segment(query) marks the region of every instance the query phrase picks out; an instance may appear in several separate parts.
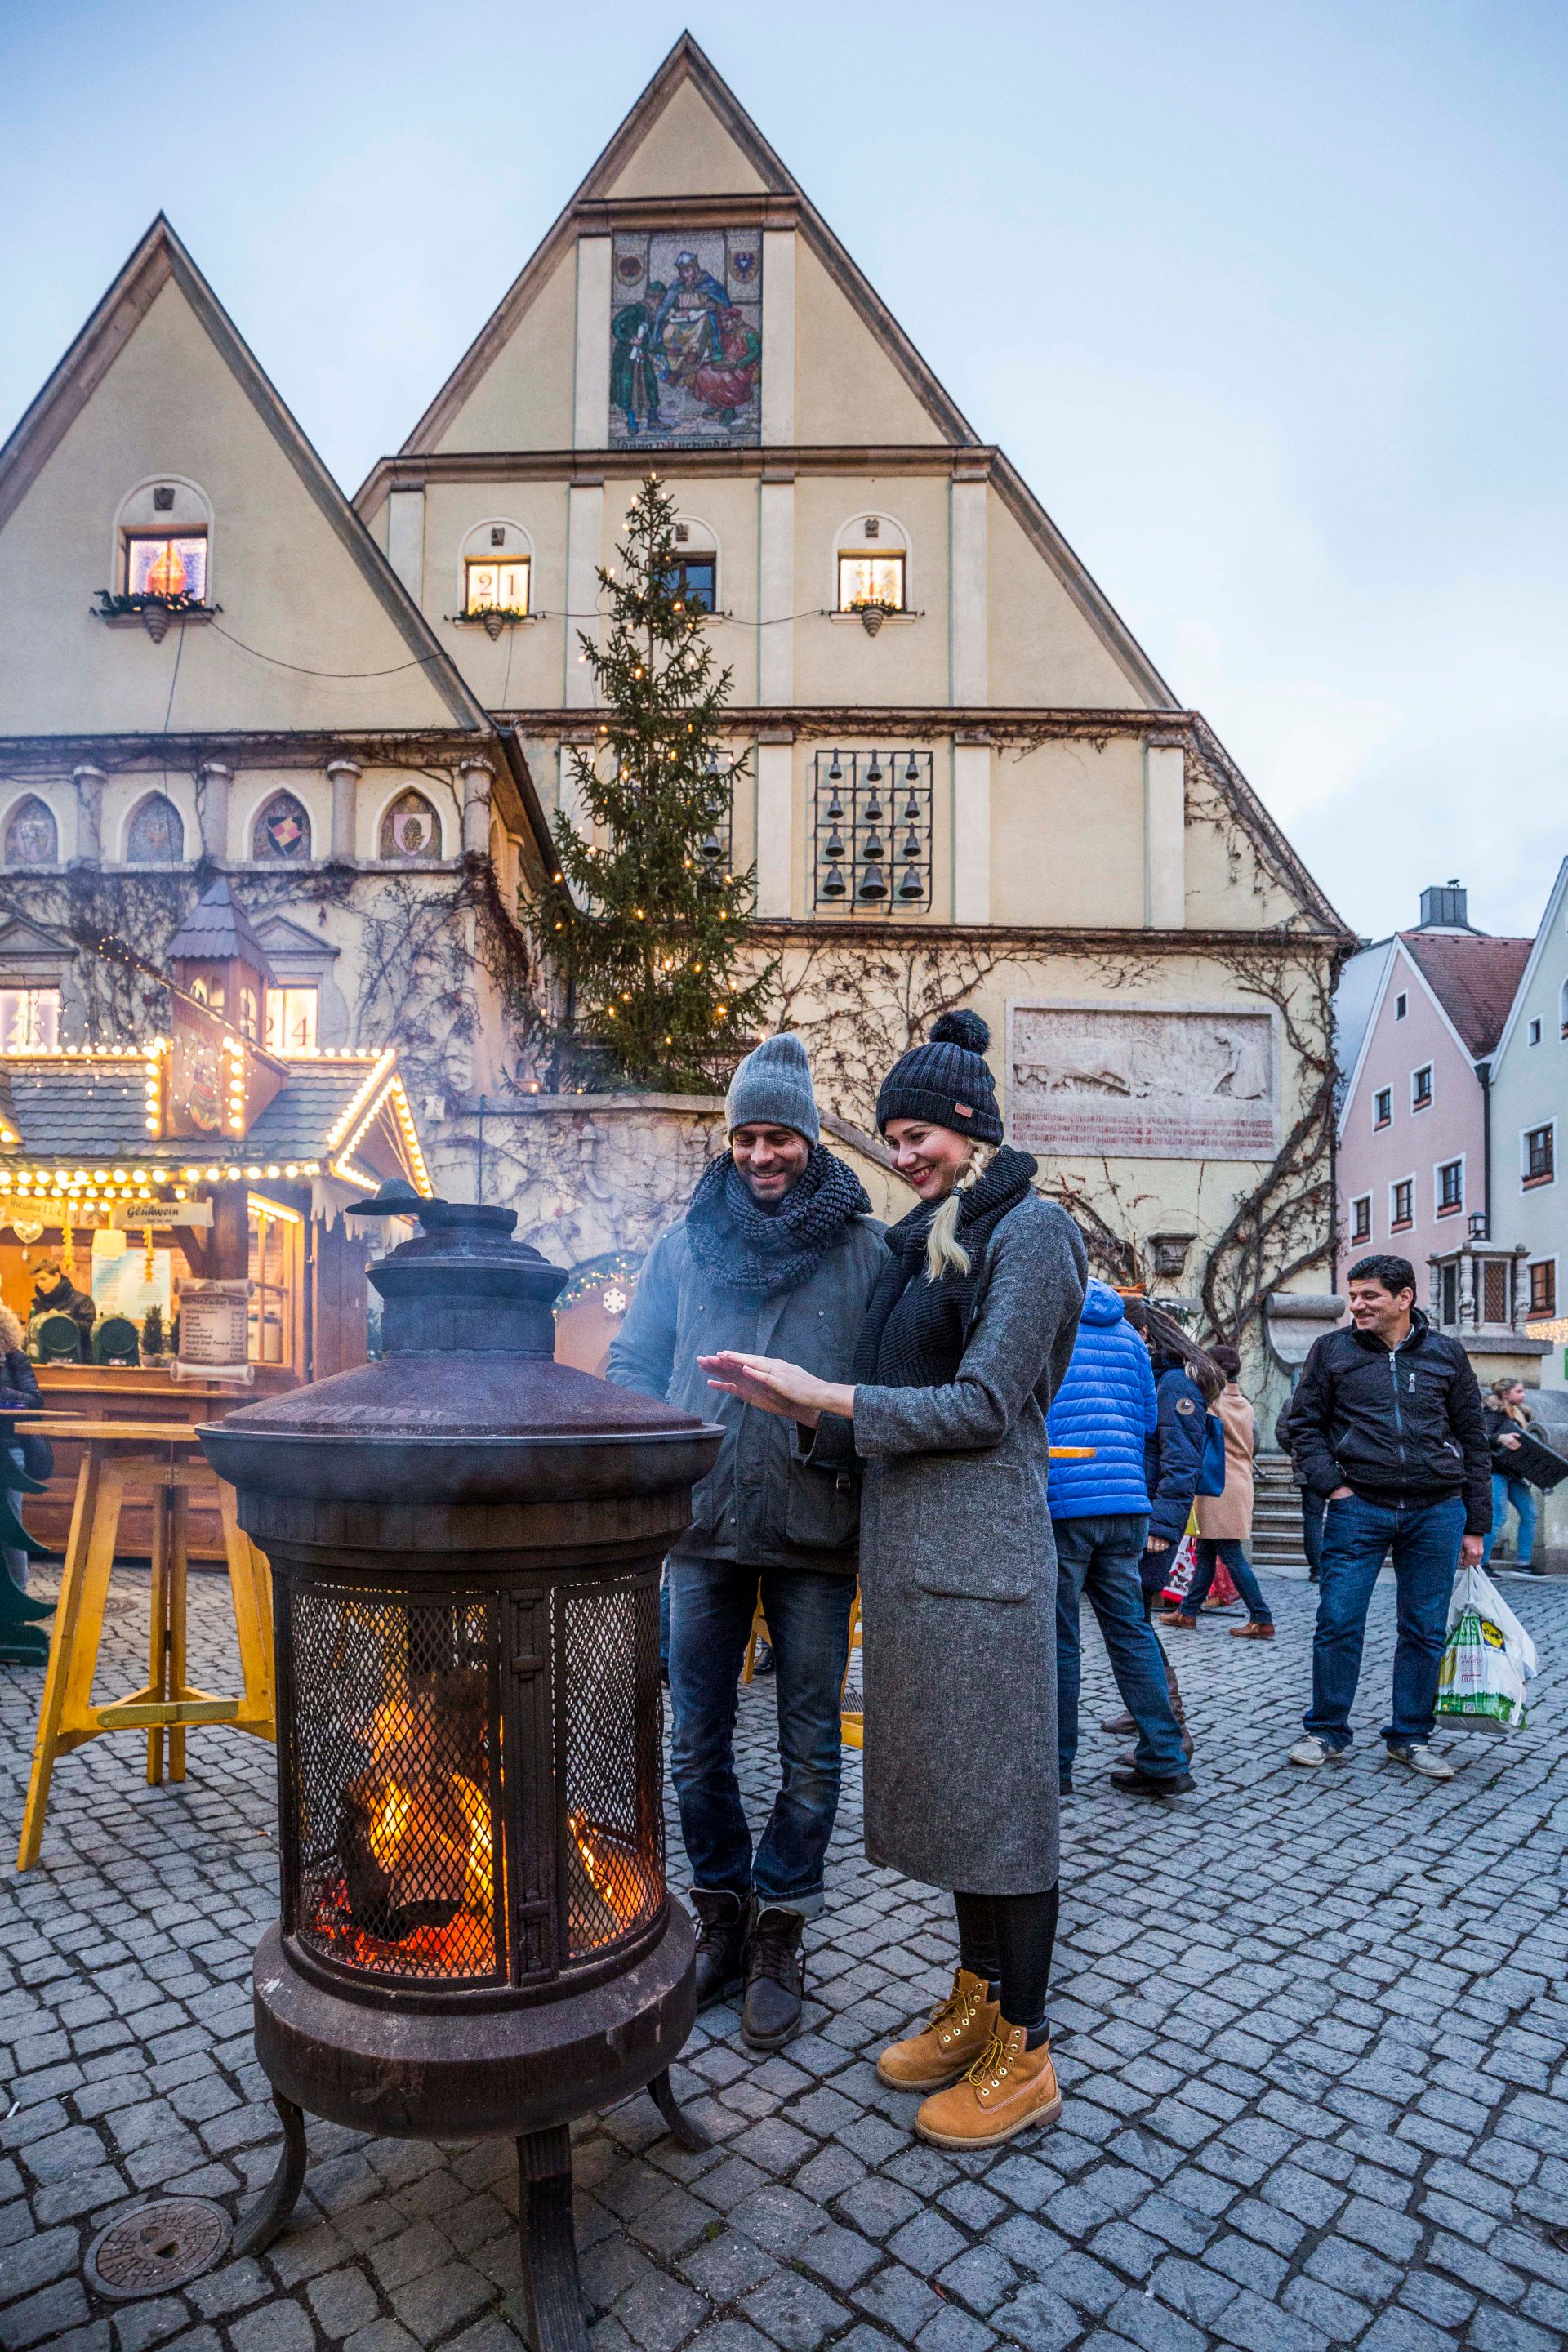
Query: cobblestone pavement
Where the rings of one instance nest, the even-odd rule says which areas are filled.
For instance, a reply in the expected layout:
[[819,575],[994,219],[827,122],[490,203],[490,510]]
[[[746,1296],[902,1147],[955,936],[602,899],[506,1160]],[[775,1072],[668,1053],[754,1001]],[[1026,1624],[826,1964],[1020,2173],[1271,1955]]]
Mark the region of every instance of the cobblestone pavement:
[[[1446,1787],[1414,1781],[1381,1759],[1374,1736],[1387,1686],[1392,1593],[1377,1594],[1352,1765],[1309,1775],[1283,1763],[1303,1701],[1311,1593],[1273,1578],[1281,1636],[1271,1647],[1230,1643],[1217,1622],[1176,1641],[1199,1748],[1200,1793],[1166,1807],[1120,1798],[1104,1785],[1114,1743],[1090,1729],[1068,1815],[1062,1937],[1054,2007],[1066,2110],[1060,2123],[987,2158],[955,2160],[911,2138],[912,2101],[880,2089],[868,2056],[941,1987],[954,1953],[943,1899],[865,1864],[858,1848],[858,1765],[850,1768],[826,1917],[814,1933],[808,2032],[763,2064],[739,2048],[731,2010],[703,2020],[677,2081],[719,2146],[699,2158],[674,2149],[641,2096],[581,2132],[579,2229],[598,2352],[800,2352],[918,2344],[921,2352],[1305,2352],[1352,2343],[1369,2352],[1542,2352],[1568,2341],[1568,2106],[1563,2091],[1568,1585],[1508,1581],[1544,1656],[1531,1729],[1508,1740],[1446,1739],[1459,1776]],[[304,2352],[340,2345],[351,2352],[501,2352],[523,2336],[509,2148],[376,2142],[313,2124],[308,2200],[270,2255],[223,2266],[178,2296],[105,2307],[82,2284],[81,2251],[117,2207],[165,2189],[233,2200],[271,2169],[274,2124],[249,2043],[247,1975],[253,1940],[275,1905],[270,1751],[226,1731],[192,1736],[192,1778],[180,1790],[142,1786],[134,1738],[107,1738],[61,1764],[40,1870],[0,1889],[0,2344],[97,2352]],[[0,1668],[7,1836],[18,1820],[39,1676]],[[114,1675],[135,1680],[146,1579],[121,1574],[111,1627]],[[219,1675],[225,1588],[204,1577],[194,1598],[199,1679]],[[773,1701],[766,1683],[744,1696],[750,1780],[764,1779]],[[1088,1640],[1085,1723],[1104,1713],[1111,1690],[1095,1636]]]

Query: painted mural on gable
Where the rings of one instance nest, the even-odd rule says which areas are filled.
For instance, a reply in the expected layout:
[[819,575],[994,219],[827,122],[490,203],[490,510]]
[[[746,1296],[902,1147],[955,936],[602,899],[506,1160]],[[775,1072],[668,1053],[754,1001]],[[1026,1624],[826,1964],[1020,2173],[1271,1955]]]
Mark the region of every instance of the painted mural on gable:
[[761,440],[762,241],[757,230],[706,228],[685,233],[671,231],[617,232],[612,244],[610,445],[681,447],[757,446]]

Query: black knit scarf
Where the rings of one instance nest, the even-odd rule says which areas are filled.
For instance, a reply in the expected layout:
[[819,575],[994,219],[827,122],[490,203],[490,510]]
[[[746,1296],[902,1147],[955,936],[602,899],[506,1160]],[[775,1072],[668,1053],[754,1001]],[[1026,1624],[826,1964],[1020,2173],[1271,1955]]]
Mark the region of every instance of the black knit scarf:
[[934,1283],[927,1279],[925,1255],[927,1234],[940,1203],[922,1203],[886,1234],[890,1259],[878,1280],[858,1342],[855,1367],[857,1381],[893,1387],[935,1387],[952,1382],[959,1369],[984,1276],[987,1245],[997,1225],[1026,1195],[1038,1163],[1032,1156],[1005,1146],[999,1150],[975,1184],[960,1193],[957,1235],[972,1260],[968,1275],[950,1272]]
[[686,1219],[688,1239],[698,1265],[715,1282],[758,1298],[794,1289],[811,1277],[825,1253],[837,1243],[849,1219],[871,1212],[870,1199],[858,1178],[845,1163],[820,1146],[813,1146],[802,1175],[773,1211],[760,1206],[728,1153],[709,1165],[698,1183]]

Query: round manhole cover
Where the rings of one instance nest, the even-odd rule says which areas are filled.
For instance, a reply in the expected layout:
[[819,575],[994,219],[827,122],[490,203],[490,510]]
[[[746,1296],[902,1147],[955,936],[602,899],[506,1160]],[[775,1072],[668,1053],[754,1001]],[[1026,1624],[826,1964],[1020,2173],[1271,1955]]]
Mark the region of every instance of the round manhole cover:
[[162,2199],[121,2216],[101,2232],[89,2251],[84,2266],[88,2283],[97,2292],[114,2300],[154,2295],[181,2287],[210,2269],[226,2247],[232,2227],[226,2214],[216,2204],[202,2199]]

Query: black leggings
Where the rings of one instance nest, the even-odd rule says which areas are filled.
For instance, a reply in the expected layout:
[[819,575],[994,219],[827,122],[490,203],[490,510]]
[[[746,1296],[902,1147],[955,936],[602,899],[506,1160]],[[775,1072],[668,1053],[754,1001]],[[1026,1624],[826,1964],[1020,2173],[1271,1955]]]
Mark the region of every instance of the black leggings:
[[995,1895],[959,1892],[954,1894],[962,1966],[1001,1985],[1000,2013],[1007,2024],[1035,2030],[1044,2022],[1049,1975],[1058,1914],[1058,1887],[1042,1892]]

